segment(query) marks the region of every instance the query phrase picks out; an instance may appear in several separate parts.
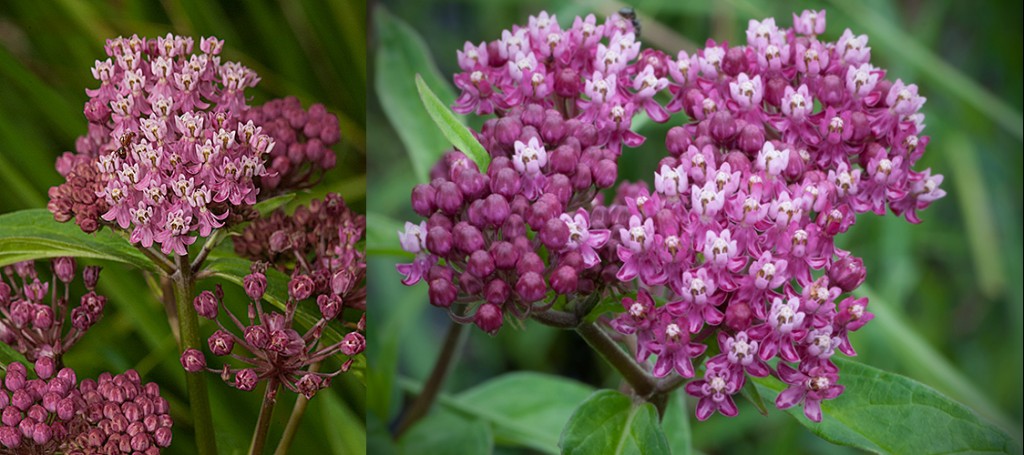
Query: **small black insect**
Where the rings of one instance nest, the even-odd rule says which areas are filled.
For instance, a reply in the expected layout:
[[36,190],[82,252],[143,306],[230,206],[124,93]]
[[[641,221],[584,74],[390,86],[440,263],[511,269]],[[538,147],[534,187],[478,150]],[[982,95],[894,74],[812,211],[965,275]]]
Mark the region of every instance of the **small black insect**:
[[125,159],[127,155],[127,150],[129,146],[133,143],[136,133],[130,131],[121,136],[120,141],[121,147],[116,150],[115,152],[120,159]]
[[641,31],[641,26],[640,21],[636,14],[634,8],[628,6],[621,8],[618,12],[618,14],[625,19],[629,20],[632,24],[634,28],[634,33],[639,39]]

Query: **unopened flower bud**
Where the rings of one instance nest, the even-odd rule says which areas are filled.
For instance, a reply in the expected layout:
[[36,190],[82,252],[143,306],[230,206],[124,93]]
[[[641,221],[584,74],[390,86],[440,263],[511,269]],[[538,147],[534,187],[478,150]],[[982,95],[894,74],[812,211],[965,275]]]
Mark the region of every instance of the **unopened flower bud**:
[[60,281],[66,284],[71,282],[74,278],[76,265],[74,259],[70,257],[58,257],[53,260],[53,269],[54,273]]
[[193,305],[198,315],[204,318],[212,320],[217,318],[218,312],[218,307],[219,303],[217,298],[211,291],[205,290],[194,298]]
[[261,300],[265,292],[267,285],[266,277],[263,273],[255,272],[256,273],[251,273],[245,276],[243,280],[243,287],[250,300],[257,301]]
[[236,373],[235,380],[235,387],[244,391],[252,391],[257,385],[259,378],[255,371],[251,369],[241,369]]
[[233,336],[229,333],[221,329],[216,331],[209,337],[208,342],[209,348],[212,353],[217,356],[221,356],[228,355],[233,350],[234,342]]
[[183,367],[187,372],[194,373],[202,371],[206,368],[206,363],[204,355],[199,350],[190,348],[183,352],[181,356],[180,361]]
[[862,259],[851,255],[848,255],[841,258],[832,265],[828,272],[829,281],[840,288],[844,292],[850,292],[860,286],[864,281],[866,277],[866,271]]
[[491,335],[496,334],[503,324],[503,315],[501,309],[498,305],[491,303],[485,303],[478,308],[474,317],[474,323],[482,330]]
[[351,332],[346,334],[342,341],[341,348],[342,353],[347,356],[354,356],[364,351],[366,344],[365,338],[357,332]]
[[302,274],[294,276],[289,283],[289,296],[296,301],[304,300],[310,297],[314,291],[315,285],[313,281],[309,276]]

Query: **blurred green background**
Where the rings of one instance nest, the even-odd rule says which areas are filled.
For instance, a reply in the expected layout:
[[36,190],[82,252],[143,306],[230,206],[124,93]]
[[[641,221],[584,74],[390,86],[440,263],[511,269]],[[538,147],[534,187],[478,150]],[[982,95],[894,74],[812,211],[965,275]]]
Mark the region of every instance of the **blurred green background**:
[[[878,318],[852,337],[858,361],[914,378],[969,406],[1021,439],[1024,286],[1022,275],[1022,60],[1021,3],[1002,2],[977,5],[949,0],[841,2],[726,0],[717,2],[664,0],[610,1],[451,1],[389,0],[371,11],[370,49],[394,44],[377,30],[382,10],[406,22],[425,39],[426,55],[406,51],[407,60],[434,59],[439,70],[433,77],[449,83],[457,67],[456,52],[466,40],[476,43],[498,39],[501,31],[545,9],[556,14],[564,27],[575,15],[596,12],[600,18],[629,4],[641,17],[644,44],[665,50],[694,49],[709,38],[744,44],[748,18],[776,17],[780,26],[791,26],[791,12],[827,8],[826,40],[836,40],[846,27],[870,37],[873,64],[888,69],[889,78],[917,83],[928,100],[925,106],[929,152],[918,166],[946,176],[943,186],[949,195],[922,213],[923,224],[912,225],[894,216],[863,215],[839,243],[864,259],[869,274],[861,294],[869,295]],[[409,207],[409,193],[417,178],[400,137],[419,125],[390,123],[380,100],[393,103],[397,86],[372,86],[392,69],[370,52],[369,169],[371,318],[369,415],[371,446],[393,450],[385,433],[404,403],[427,377],[449,325],[447,316],[427,304],[426,286],[401,287],[393,264],[404,261],[394,235],[403,220],[418,219]],[[575,335],[530,323],[520,332],[507,325],[495,338],[472,329],[457,365],[444,386],[447,398],[508,371],[529,370],[567,376],[595,386],[618,387],[618,377]],[[743,399],[738,419],[716,418],[692,425],[695,448],[705,453],[829,453],[845,450],[818,439],[791,418],[775,410],[764,418]],[[678,115],[666,125],[645,124],[639,131],[650,139],[620,164],[620,178],[651,180],[650,171],[665,152],[662,138],[669,127],[680,121]],[[453,407],[443,399],[432,415],[449,414]],[[498,453],[523,453],[500,445]],[[410,445],[432,443],[424,438]]]
[[[102,47],[106,39],[120,35],[161,36],[169,32],[196,37],[214,35],[226,41],[222,58],[241,62],[256,71],[263,80],[256,89],[249,91],[250,104],[260,104],[269,99],[295,94],[307,108],[314,103],[323,103],[340,121],[343,139],[336,147],[337,165],[316,188],[294,199],[292,206],[329,192],[339,192],[359,213],[365,211],[366,125],[366,1],[265,0],[231,1],[62,0],[53,2],[3,1],[0,8],[0,214],[26,208],[45,208],[47,188],[64,181],[54,169],[56,156],[74,148],[74,139],[87,130],[82,110],[87,97],[84,90],[98,85],[89,71],[95,60],[106,58]],[[104,264],[100,291],[111,298],[104,318],[64,359],[77,370],[79,378],[94,377],[102,371],[139,370],[145,381],[157,381],[171,404],[175,427],[174,442],[168,453],[190,454],[194,452],[183,375],[163,307],[152,297],[143,274],[119,265]],[[329,392],[312,400],[292,449],[297,453],[364,453],[364,382],[353,375],[340,375]],[[217,376],[208,375],[220,453],[242,453],[248,446],[263,393],[243,393],[226,386]],[[267,446],[274,447],[292,408],[294,393],[282,393],[276,410]],[[235,284],[223,283],[231,302],[245,302],[245,296]],[[198,283],[198,289],[213,289],[216,279]],[[207,322],[201,329],[208,335],[216,328]]]

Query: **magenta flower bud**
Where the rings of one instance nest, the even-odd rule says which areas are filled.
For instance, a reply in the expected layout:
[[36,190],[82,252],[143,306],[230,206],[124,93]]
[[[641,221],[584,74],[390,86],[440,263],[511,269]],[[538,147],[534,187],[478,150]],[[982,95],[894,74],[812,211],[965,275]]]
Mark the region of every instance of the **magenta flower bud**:
[[286,251],[292,247],[291,239],[287,231],[281,230],[277,230],[271,234],[268,240],[270,251],[274,253],[280,253]]
[[292,278],[289,283],[289,295],[293,300],[298,301],[304,300],[310,297],[314,291],[315,284],[309,276],[301,274]]
[[35,371],[37,376],[42,379],[49,379],[54,374],[56,365],[54,359],[48,356],[42,356],[37,359],[35,363]]
[[509,297],[511,290],[508,284],[503,279],[494,279],[487,283],[484,290],[484,297],[487,302],[492,304],[499,305],[503,304]]
[[413,190],[411,197],[412,209],[421,216],[426,217],[430,216],[436,209],[435,203],[436,191],[433,186],[426,184],[418,184]]
[[3,444],[7,448],[14,449],[19,447],[22,439],[20,431],[13,425],[0,427],[0,444]]
[[489,252],[494,261],[494,264],[498,269],[507,270],[514,268],[519,260],[519,252],[510,242],[504,241],[500,241],[492,244]]
[[474,317],[474,324],[487,333],[494,336],[501,327],[503,323],[503,316],[501,308],[498,305],[490,303],[485,303],[478,308]]
[[517,117],[511,116],[507,116],[497,120],[494,131],[494,136],[500,145],[507,147],[512,147],[516,140],[518,140],[522,132],[523,125]]
[[575,99],[580,92],[580,77],[576,70],[569,67],[564,67],[555,75],[554,87],[555,93],[562,97],[566,98]]
[[60,281],[66,284],[71,282],[74,278],[76,265],[74,259],[70,257],[58,257],[53,260],[53,269],[54,273]]
[[753,314],[749,305],[747,302],[737,301],[733,301],[727,306],[725,314],[725,324],[730,328],[738,331],[747,329],[750,325],[752,320]]
[[259,380],[257,373],[251,369],[241,369],[236,373],[235,380],[235,387],[244,391],[252,391],[256,386]]
[[97,317],[102,313],[107,299],[105,296],[98,295],[94,292],[90,291],[81,298],[80,302],[80,306]]
[[318,375],[311,373],[307,373],[300,378],[295,382],[296,390],[308,399],[311,399],[321,388],[326,387],[325,381],[322,381]]
[[52,435],[52,431],[49,425],[41,422],[34,426],[32,434],[32,438],[35,443],[39,445],[43,445],[50,441]]
[[460,273],[458,278],[459,288],[462,294],[471,295],[477,295],[483,291],[483,281],[467,271]]
[[171,443],[172,439],[172,430],[168,427],[161,427],[156,430],[153,434],[153,439],[156,445],[163,448],[169,447]]
[[517,273],[521,275],[531,272],[539,274],[543,274],[545,268],[545,264],[538,254],[528,249],[521,257],[516,266]]
[[593,183],[593,177],[591,171],[591,167],[583,163],[577,163],[575,173],[572,175],[571,182],[574,189],[581,191],[588,189]]
[[567,206],[573,194],[573,185],[569,178],[565,175],[560,173],[549,175],[545,189],[546,192],[555,196],[556,200],[563,206]]
[[512,213],[502,225],[502,234],[504,238],[514,238],[526,235],[526,226],[522,216],[518,214]]
[[564,138],[567,132],[567,128],[566,123],[558,111],[549,109],[545,113],[544,119],[540,126],[541,138],[547,143],[558,143]]
[[725,162],[729,164],[732,171],[741,173],[741,175],[745,175],[750,172],[752,165],[748,156],[741,152],[734,151],[726,154]]
[[206,362],[203,353],[199,350],[190,348],[183,352],[180,358],[180,361],[183,367],[187,372],[194,373],[202,371],[206,368]]
[[447,308],[454,302],[457,296],[457,290],[450,279],[439,278],[430,281],[428,293],[430,303],[435,306]]
[[844,101],[844,97],[847,93],[845,85],[842,79],[833,74],[828,74],[822,80],[821,85],[818,91],[818,97],[823,104],[830,106],[838,106]]
[[453,242],[454,246],[461,251],[468,253],[484,248],[484,239],[482,234],[478,228],[465,222],[459,222],[454,228],[452,232]]
[[852,141],[859,142],[868,137],[871,133],[870,119],[868,117],[863,111],[855,111],[850,114],[850,122],[853,132],[851,136]]
[[557,173],[570,174],[575,170],[580,158],[579,150],[567,144],[564,144],[549,153],[549,164],[552,171]]
[[208,290],[204,290],[194,298],[193,305],[198,315],[204,318],[212,320],[217,318],[218,313],[218,308],[219,302],[214,293]]
[[34,305],[32,324],[36,329],[45,330],[49,329],[52,325],[54,320],[54,315],[53,310],[51,307],[43,305]]
[[90,98],[86,103],[84,107],[84,114],[88,121],[94,123],[101,124],[108,120],[111,112],[107,104],[98,98]]
[[844,292],[850,292],[860,286],[864,281],[866,277],[866,271],[862,259],[851,255],[848,255],[841,258],[832,265],[828,272],[829,281],[840,288]]
[[81,331],[85,331],[95,323],[95,318],[85,307],[76,307],[71,312],[71,322],[73,327]]
[[489,182],[487,177],[480,173],[475,169],[471,169],[457,168],[457,172],[453,172],[455,181],[465,198],[463,199],[474,199],[482,196],[484,192],[488,187]]
[[346,334],[341,343],[341,352],[347,356],[354,356],[364,351],[366,346],[366,340],[359,332],[351,332]]
[[480,278],[485,278],[493,272],[495,268],[495,264],[489,252],[482,250],[478,250],[471,253],[467,266],[467,271],[473,275]]
[[432,227],[428,232],[426,242],[427,249],[431,252],[439,256],[446,257],[451,250],[453,242],[450,230],[442,227]]
[[245,276],[243,280],[243,287],[250,300],[257,301],[261,300],[265,292],[267,285],[267,281],[265,275],[262,273],[256,272]]
[[22,411],[26,411],[35,403],[31,393],[25,388],[20,389],[16,390],[11,394],[11,406],[12,406]]
[[18,425],[22,418],[22,414],[21,410],[13,406],[6,406],[0,416],[0,421],[5,425],[11,427]]
[[[678,157],[685,153],[689,148],[691,144],[691,138],[684,128],[679,126],[670,128],[666,136],[666,148],[671,155]],[[760,150],[760,145],[757,149]]]
[[615,162],[607,159],[603,159],[597,163],[592,169],[592,173],[595,185],[600,188],[608,188],[615,184],[617,177],[617,166]]
[[66,368],[66,367],[57,372],[57,378],[63,381],[66,385],[72,386],[77,383],[77,377],[75,372],[70,368]]
[[546,292],[546,285],[544,279],[539,273],[533,272],[527,272],[519,277],[515,288],[516,292],[523,301],[527,303],[532,303],[544,299]]
[[551,275],[551,286],[553,290],[559,294],[566,295],[574,292],[577,290],[578,282],[578,271],[574,268],[568,265],[562,265],[556,269]]
[[739,149],[751,155],[756,155],[763,147],[765,142],[764,129],[759,125],[752,123],[747,123],[740,132],[737,141]]
[[229,333],[221,329],[219,329],[210,336],[208,340],[208,345],[210,350],[214,355],[219,356],[227,355],[233,350],[234,342],[234,337]]
[[785,93],[785,89],[790,86],[788,81],[781,77],[774,77],[769,80],[765,87],[765,91],[764,100],[768,102],[771,105],[777,107],[781,106],[782,99]]
[[483,215],[485,220],[492,226],[498,226],[502,225],[511,213],[511,209],[506,198],[499,194],[490,194],[483,202]]
[[490,184],[492,192],[508,197],[512,197],[519,193],[522,184],[519,173],[515,169],[509,168],[499,170],[493,179],[492,177]]
[[565,246],[569,239],[570,232],[568,227],[565,222],[558,218],[549,218],[538,235],[542,243],[551,250],[559,250]]
[[131,437],[130,442],[130,446],[133,451],[138,452],[144,452],[151,448],[150,438],[148,434],[142,433],[138,433]]
[[328,295],[319,295],[317,298],[317,304],[323,318],[324,319],[329,321],[335,319],[341,312],[343,304],[341,297],[335,294]]
[[462,206],[464,200],[463,193],[454,182],[446,181],[438,186],[435,197],[435,204],[440,210],[450,215],[454,215],[458,213]]
[[715,113],[710,117],[709,124],[711,135],[719,144],[723,144],[729,141],[736,133],[736,122],[727,110],[723,110]]
[[259,325],[245,327],[244,334],[244,340],[255,349],[265,349],[270,341],[270,335],[266,327]]
[[65,397],[58,401],[56,408],[56,413],[59,419],[63,421],[68,421],[75,415],[78,410],[73,399],[69,397]]
[[83,273],[83,279],[85,283],[87,290],[92,291],[94,290],[97,284],[99,277],[101,267],[97,266],[85,266]]
[[18,362],[14,362],[7,365],[7,372],[3,382],[8,391],[15,391],[24,387],[27,373],[25,366]]

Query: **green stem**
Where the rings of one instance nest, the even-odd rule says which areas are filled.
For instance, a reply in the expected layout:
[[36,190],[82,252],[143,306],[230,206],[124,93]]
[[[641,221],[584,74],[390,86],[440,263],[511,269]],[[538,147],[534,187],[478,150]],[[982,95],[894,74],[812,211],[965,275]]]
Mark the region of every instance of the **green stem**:
[[[308,405],[309,400],[299,393],[296,399],[291,414],[274,453],[276,455],[286,455],[298,429],[301,420]],[[317,362],[310,365],[309,372],[312,373],[319,371],[320,363]]]
[[276,377],[271,377],[267,384],[256,427],[250,447],[249,452],[250,455],[262,455],[274,407],[276,403],[276,398],[280,384]]
[[634,360],[633,356],[622,349],[598,326],[594,323],[583,323],[576,328],[576,332],[613,367],[617,370],[630,385],[638,396],[649,400],[653,393],[657,391],[654,379]]
[[[194,278],[187,253],[184,257],[175,255],[177,270],[173,276],[175,301],[179,326],[182,352],[188,349],[202,349],[199,333],[197,316],[192,303],[194,292]],[[186,373],[186,382],[193,419],[197,447],[199,455],[215,455],[217,451],[209,400],[204,373]]]
[[462,324],[452,322],[433,370],[422,390],[401,420],[394,434],[394,440],[398,439],[421,418],[426,415],[439,393],[445,377],[451,369],[463,340],[466,332]]

